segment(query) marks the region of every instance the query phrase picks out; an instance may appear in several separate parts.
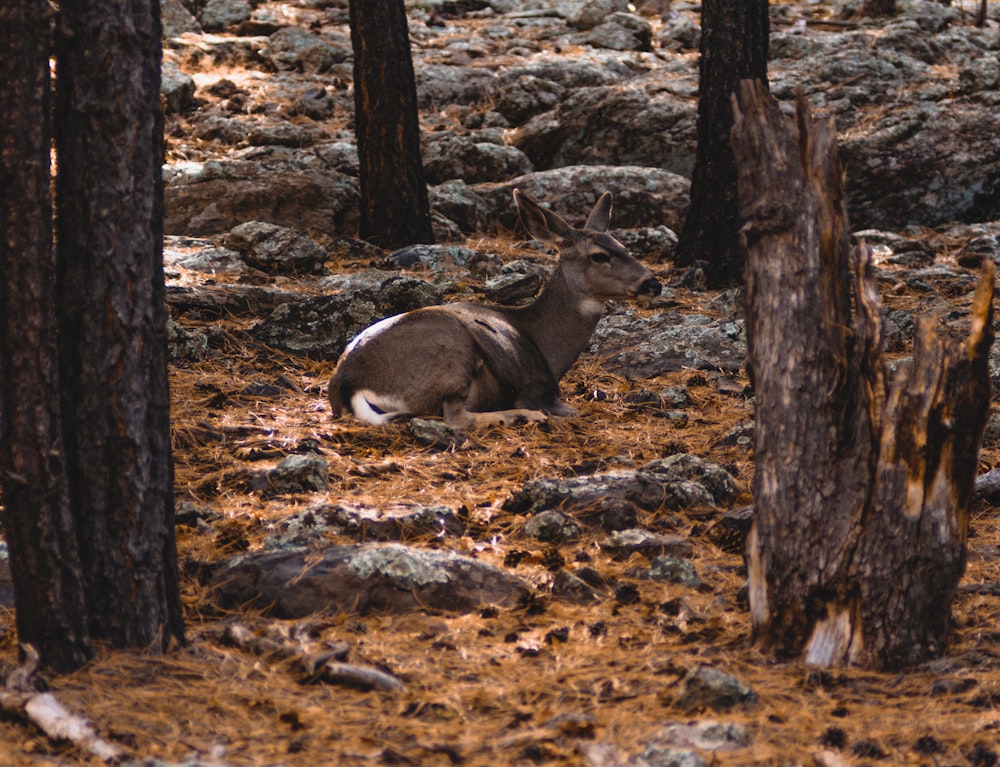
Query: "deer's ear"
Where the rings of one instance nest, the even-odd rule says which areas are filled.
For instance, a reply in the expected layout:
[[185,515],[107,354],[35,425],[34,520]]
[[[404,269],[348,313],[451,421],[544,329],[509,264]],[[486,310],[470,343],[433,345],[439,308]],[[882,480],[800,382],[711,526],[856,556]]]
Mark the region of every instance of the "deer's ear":
[[513,195],[520,214],[521,220],[528,232],[535,238],[542,242],[558,245],[566,242],[573,238],[575,231],[566,221],[556,214],[549,210],[544,208],[518,189],[514,189]]
[[584,227],[585,230],[589,231],[602,233],[607,231],[610,225],[611,216],[613,205],[612,196],[610,192],[604,192],[598,200],[590,214]]

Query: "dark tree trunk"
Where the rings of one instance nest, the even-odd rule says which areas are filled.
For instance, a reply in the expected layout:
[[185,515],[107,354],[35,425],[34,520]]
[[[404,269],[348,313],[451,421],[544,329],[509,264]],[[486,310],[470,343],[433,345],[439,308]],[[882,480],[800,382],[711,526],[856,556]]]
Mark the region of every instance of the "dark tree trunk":
[[51,7],[46,0],[7,4],[0,9],[0,61],[4,75],[0,82],[0,413],[0,478],[4,495],[3,527],[10,554],[19,641],[33,645],[52,667],[63,671],[77,667],[90,657],[80,560],[70,508],[59,411],[51,199],[49,170],[51,133],[49,60],[51,41]]
[[170,441],[165,308],[162,257],[162,118],[160,106],[160,20],[158,0],[94,0],[88,3],[62,3],[57,42],[56,146],[58,155],[57,194],[57,275],[63,420],[72,508],[78,530],[87,592],[90,635],[118,646],[165,645],[183,634],[173,527],[173,473]]
[[965,541],[979,447],[989,402],[988,352],[992,341],[993,266],[989,267],[974,296],[968,342],[937,339],[929,320],[919,324],[912,361],[899,367],[891,382],[882,352],[881,308],[867,249],[851,251],[833,120],[812,122],[803,96],[799,98],[795,122],[785,117],[760,83],[743,83],[732,134],[739,170],[740,207],[747,252],[747,328],[756,395],[755,474],[755,518],[747,543],[749,598],[755,635],[769,651],[823,665],[857,662],[888,668],[912,664],[940,654],[946,641],[951,606],[965,563]]
[[679,240],[675,262],[679,266],[690,266],[703,262],[707,284],[720,287],[739,283],[743,277],[743,253],[738,233],[737,171],[729,139],[732,122],[731,97],[741,79],[755,79],[766,83],[769,34],[768,4],[766,0],[705,0],[702,6],[702,34],[700,48],[696,160],[692,176],[690,208]]
[[404,0],[351,0],[349,9],[354,62],[355,124],[360,166],[360,237],[382,247],[394,248],[416,243],[434,243],[427,190],[422,165],[414,72],[411,55]]

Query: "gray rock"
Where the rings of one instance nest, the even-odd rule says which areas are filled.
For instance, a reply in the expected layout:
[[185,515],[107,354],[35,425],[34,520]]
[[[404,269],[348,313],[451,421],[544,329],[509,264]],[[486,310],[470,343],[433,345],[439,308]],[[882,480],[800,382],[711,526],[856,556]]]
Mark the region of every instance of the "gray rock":
[[676,746],[691,747],[711,752],[736,750],[748,746],[751,741],[750,733],[745,725],[733,723],[725,723],[708,720],[704,721],[668,723],[656,736],[656,742],[668,743]]
[[460,136],[450,132],[442,134],[433,134],[423,142],[423,168],[427,181],[432,184],[439,184],[449,180],[459,179],[468,184],[490,181],[503,181],[534,171],[532,163],[524,153],[515,147],[486,141],[477,141],[475,136]]
[[320,612],[368,613],[372,611],[398,613],[427,608],[465,613],[485,605],[513,606],[531,591],[526,583],[492,565],[450,552],[419,550],[394,543],[356,546],[331,546],[317,551],[304,549],[242,554],[223,563],[212,577],[210,587],[216,600],[224,608],[254,604],[281,618],[297,618]]
[[692,563],[672,556],[660,556],[653,561],[650,568],[640,577],[659,582],[680,585],[693,589],[699,589],[705,586]]
[[165,268],[181,268],[196,272],[212,274],[242,274],[248,272],[248,266],[239,253],[230,249],[216,247],[211,241],[204,239],[167,236],[164,239],[164,248],[163,255]]
[[682,225],[689,203],[689,180],[677,174],[655,168],[629,166],[580,165],[535,172],[502,183],[478,184],[469,187],[477,195],[479,216],[492,227],[515,230],[518,225],[517,213],[512,200],[513,189],[518,188],[550,206],[573,223],[582,224],[583,220],[573,220],[582,211],[589,210],[603,192],[610,191],[614,196],[613,225],[618,229],[665,226],[678,231]]
[[183,113],[195,108],[197,104],[195,97],[196,86],[194,81],[190,76],[179,69],[175,64],[165,61],[162,65],[161,94],[165,100],[165,113]]
[[643,764],[649,767],[707,767],[708,762],[696,752],[689,749],[675,748],[651,744],[647,744],[639,754]]
[[328,257],[326,250],[307,237],[287,228],[260,221],[251,221],[233,228],[224,239],[224,245],[242,254],[248,264],[263,271],[274,274],[313,274],[325,271],[324,264]]
[[417,442],[436,451],[449,451],[459,449],[468,442],[468,438],[463,432],[448,425],[441,421],[421,418],[412,418],[407,424],[407,429]]
[[[580,164],[634,166],[662,169],[689,177],[693,169],[696,145],[696,108],[690,99],[678,96],[664,89],[652,89],[644,82],[631,82],[621,85],[573,90],[551,110],[534,116],[511,133],[511,143],[525,153],[537,169],[543,170]],[[677,230],[677,225],[660,219],[648,225],[666,224]]]
[[167,341],[170,359],[174,362],[183,360],[188,361],[202,361],[212,357],[212,352],[210,346],[210,334],[206,329],[198,328],[187,328],[168,318],[167,325]]
[[251,6],[244,0],[206,0],[200,15],[201,26],[208,32],[220,32],[235,26],[249,19],[251,15]]
[[634,525],[637,508],[650,511],[659,508],[663,495],[662,486],[652,478],[633,471],[619,471],[604,474],[563,479],[538,479],[529,481],[519,490],[514,492],[503,505],[505,511],[522,514],[535,514],[548,509],[558,509],[584,522],[612,530],[626,529]]
[[585,41],[595,47],[620,51],[651,51],[652,28],[649,22],[639,16],[629,13],[618,12],[612,14],[602,23],[592,28],[585,37]]
[[668,311],[642,318],[636,316],[634,310],[626,309],[603,317],[591,340],[591,350],[602,357],[608,369],[634,379],[650,378],[665,373],[689,369],[739,371],[746,363],[747,351],[743,319],[718,319],[706,316]]
[[715,544],[720,550],[733,554],[744,554],[746,539],[752,524],[754,509],[752,505],[739,508],[727,510],[705,531],[704,536]]
[[626,0],[583,0],[569,14],[566,21],[577,29],[589,30],[603,23],[610,14],[627,10],[628,4]]
[[616,229],[611,232],[632,254],[641,259],[652,261],[668,261],[672,259],[679,239],[678,235],[666,225],[651,227],[644,227],[629,229]]
[[557,106],[565,96],[566,89],[558,83],[530,74],[520,74],[514,80],[510,74],[497,88],[496,110],[514,125],[522,124],[537,114],[549,111]]
[[572,604],[588,604],[600,600],[602,596],[594,586],[567,570],[561,569],[554,574],[551,590],[553,597]]
[[688,537],[677,535],[666,535],[637,528],[633,528],[614,532],[608,539],[601,543],[601,548],[617,559],[625,559],[637,552],[648,559],[653,559],[660,555],[669,555],[673,557],[690,557],[693,553],[693,547]]
[[331,505],[324,505],[314,509],[315,515],[324,519],[327,524],[360,541],[406,541],[418,536],[432,536],[436,538],[463,536],[466,528],[465,522],[453,509],[443,506],[422,506],[410,504],[399,504],[388,507],[372,507],[367,505],[338,503]]
[[388,316],[440,303],[442,295],[438,289],[424,281],[392,274],[379,288],[295,301],[278,307],[268,317],[253,328],[252,333],[256,339],[285,351],[317,359],[336,360],[351,338],[375,322]]
[[163,30],[163,37],[167,39],[177,37],[184,34],[200,34],[203,30],[195,17],[184,5],[180,0],[161,0],[160,7]]
[[310,147],[317,144],[326,139],[327,135],[323,129],[312,125],[301,125],[288,122],[268,122],[266,123],[253,125],[246,137],[247,142],[252,146]]
[[385,258],[386,264],[396,269],[407,269],[420,268],[439,273],[458,269],[465,270],[477,256],[477,251],[470,248],[452,245],[436,245],[418,244],[405,247],[392,252]]
[[581,526],[573,519],[562,512],[550,509],[541,512],[533,516],[524,526],[524,534],[543,542],[560,542],[577,540],[582,532]]
[[355,233],[358,214],[358,182],[334,170],[313,168],[298,158],[265,164],[249,160],[217,161],[173,165],[165,177],[165,229],[167,233],[202,236],[222,233],[241,223],[251,220],[265,221],[302,230],[335,231]]
[[712,709],[718,711],[728,710],[739,705],[753,702],[756,698],[755,694],[736,677],[709,666],[699,666],[690,670],[683,679],[674,702],[677,707],[686,710]]
[[288,455],[268,474],[271,486],[278,493],[298,493],[321,492],[327,489],[329,468],[327,461],[323,456],[312,453]]
[[347,61],[352,55],[350,45],[344,41],[331,41],[312,34],[298,26],[290,26],[279,30],[270,36],[264,54],[277,70],[293,70],[306,73],[320,73],[327,72],[336,64]]
[[715,505],[725,506],[734,500],[738,492],[734,479],[728,472],[717,464],[699,457],[684,453],[679,453],[663,459],[657,459],[642,465],[641,471],[652,475],[658,480],[664,483],[683,481],[693,481],[705,487],[711,495]]
[[701,26],[686,17],[672,12],[665,20],[656,37],[658,46],[662,49],[677,51],[694,51],[700,49],[701,35]]
[[417,60],[414,64],[419,109],[433,111],[452,105],[472,105],[485,103],[493,97],[494,74],[489,67],[459,66],[434,63],[422,63]]

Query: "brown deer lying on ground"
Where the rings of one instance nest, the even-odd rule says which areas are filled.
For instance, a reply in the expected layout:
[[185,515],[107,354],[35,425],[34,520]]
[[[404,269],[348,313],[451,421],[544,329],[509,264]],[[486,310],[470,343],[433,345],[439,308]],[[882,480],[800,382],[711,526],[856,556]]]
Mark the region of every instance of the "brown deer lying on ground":
[[460,428],[576,415],[576,411],[559,400],[558,382],[587,345],[608,300],[658,295],[662,289],[650,270],[630,255],[618,241],[607,234],[612,206],[611,193],[602,194],[583,228],[578,230],[516,189],[513,196],[525,226],[532,236],[559,249],[558,265],[543,291],[532,304],[516,308],[465,302],[420,309],[384,319],[363,331],[346,348],[331,379],[328,394],[335,417],[347,412],[376,425],[404,415],[443,416],[447,424]]

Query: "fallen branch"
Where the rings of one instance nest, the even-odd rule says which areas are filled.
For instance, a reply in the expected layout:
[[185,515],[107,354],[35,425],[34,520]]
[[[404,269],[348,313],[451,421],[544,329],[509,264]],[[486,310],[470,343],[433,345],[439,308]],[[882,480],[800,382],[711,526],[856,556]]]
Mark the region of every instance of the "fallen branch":
[[227,627],[223,638],[232,644],[259,655],[267,654],[284,659],[291,659],[298,662],[312,680],[385,692],[398,692],[405,688],[397,677],[374,668],[346,663],[347,647],[344,643],[318,648],[304,632],[282,633],[277,636],[260,636],[243,624],[235,623]]
[[8,676],[5,688],[0,691],[0,710],[7,714],[29,721],[39,728],[51,740],[57,742],[69,741],[83,751],[105,762],[114,762],[120,759],[122,752],[118,746],[100,737],[86,718],[71,712],[50,692],[38,692],[32,688],[32,680],[38,667],[39,657],[37,650],[30,645],[25,645],[23,649],[25,656],[24,662]]

